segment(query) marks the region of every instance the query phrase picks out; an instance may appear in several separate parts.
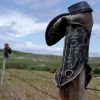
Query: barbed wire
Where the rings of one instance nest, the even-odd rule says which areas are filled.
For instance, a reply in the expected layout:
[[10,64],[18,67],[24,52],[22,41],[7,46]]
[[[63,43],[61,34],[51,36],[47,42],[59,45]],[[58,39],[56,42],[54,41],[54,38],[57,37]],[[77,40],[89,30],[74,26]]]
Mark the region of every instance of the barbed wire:
[[[45,76],[40,74],[38,74],[32,71],[28,70],[30,72],[36,75],[44,78],[51,79],[52,81],[52,78],[50,77]],[[89,90],[100,92],[100,89],[92,88],[87,87],[86,89]],[[92,76],[95,77],[97,76]]]
[[95,89],[91,88],[87,88],[85,89],[96,91],[100,92],[100,89]]
[[36,73],[30,70],[27,70],[30,72],[38,76],[45,78],[52,80],[53,78],[45,76],[41,74]]
[[22,81],[23,81],[28,84],[33,88],[37,90],[38,91],[39,91],[44,94],[49,96],[50,97],[54,99],[58,99],[58,97],[56,97],[50,94],[46,91],[42,91],[44,90],[38,88],[28,81],[21,77],[19,77],[15,75],[9,71],[5,71],[9,73],[14,77]]
[[[5,71],[9,73],[13,76],[11,77],[13,77],[18,79],[30,85],[30,86],[38,91],[39,91],[44,94],[49,96],[50,97],[54,99],[58,99],[58,97],[52,95],[46,91],[43,90],[38,88],[38,87],[35,86],[27,80],[26,81],[23,77],[19,77],[11,72],[7,70]],[[52,78],[50,77],[45,76],[45,75],[34,72],[30,70],[26,70],[40,77],[46,78],[47,79],[52,80]],[[11,88],[13,87],[8,84],[7,86],[10,88],[15,95],[17,99],[17,100],[21,100],[16,91],[14,88]],[[86,90],[95,91],[95,93],[96,95],[96,92],[100,92],[100,89],[95,88],[98,86],[96,84],[94,88],[88,87],[87,86]],[[93,77],[95,77],[94,75]]]
[[[49,96],[54,99],[58,99],[58,98],[50,94],[46,91],[42,91],[44,90],[38,88],[31,83],[26,80],[22,77],[19,77],[11,72],[7,70],[5,71],[9,73],[13,76],[11,77],[14,77],[21,80],[21,81],[25,81],[23,82],[27,83],[33,88],[39,91],[44,94]],[[15,95],[16,96],[14,100],[21,100],[17,93],[15,89],[10,86],[10,85],[6,83],[7,85],[12,91]],[[88,90],[100,92],[100,90],[98,89],[95,88],[97,87],[93,88],[87,87],[89,88],[85,88]],[[45,77],[40,74],[36,74],[37,76],[41,76],[41,77],[49,79],[50,78]],[[95,93],[97,96],[96,92]],[[35,74],[35,73],[34,72],[34,74]]]
[[7,85],[8,87],[15,95],[17,99],[17,100],[21,100],[16,91],[16,89],[11,87],[10,84],[6,83],[6,87]]
[[[39,74],[36,73],[28,70],[30,72],[38,76],[44,77],[42,78],[52,79],[52,78]],[[97,91],[100,92],[100,89],[92,88],[88,87],[85,89]],[[12,74],[11,71],[10,73]],[[7,72],[9,72],[8,70]],[[26,80],[25,79],[25,81],[26,81]],[[30,83],[30,82],[29,81],[29,83]],[[32,85],[33,85],[33,84],[32,83]]]
[[[16,90],[13,88],[5,81],[5,83],[3,84],[3,87],[0,89],[0,93],[4,99],[7,99],[7,100],[21,100],[17,93]],[[10,98],[7,96],[10,95]],[[9,89],[11,90],[8,92]],[[13,94],[15,95],[13,96]],[[8,89],[8,88],[10,88]],[[11,99],[11,98],[13,98]],[[10,93],[10,94],[9,94]]]

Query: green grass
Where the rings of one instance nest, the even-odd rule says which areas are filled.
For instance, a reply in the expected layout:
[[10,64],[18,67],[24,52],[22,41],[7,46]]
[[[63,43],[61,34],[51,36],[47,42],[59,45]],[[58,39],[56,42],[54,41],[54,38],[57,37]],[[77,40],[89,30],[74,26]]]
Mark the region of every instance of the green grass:
[[[28,69],[40,71],[52,71],[50,70],[56,69],[61,66],[62,60],[61,61],[62,57],[61,56],[49,55],[41,55],[37,54],[25,53],[16,51],[12,51],[14,52],[10,55],[9,61],[8,59],[6,63],[6,68],[10,68],[21,69]],[[92,68],[92,71],[94,75],[95,75],[99,74],[100,76],[100,58],[90,58],[89,60],[89,64]],[[2,55],[3,57],[3,52],[4,51],[0,50],[0,68],[1,66],[2,68],[3,62]]]
[[[28,69],[37,70],[41,71],[39,70],[43,71],[41,70],[48,71],[49,71],[54,68],[58,68],[60,66],[61,62],[61,57],[60,56],[48,55],[40,55],[28,53],[25,53],[14,51],[11,55],[9,59],[7,60],[6,64],[6,68],[10,68],[21,69]],[[3,64],[3,60],[1,57],[0,59],[0,66],[1,68]],[[3,55],[3,54],[2,50],[0,53]]]

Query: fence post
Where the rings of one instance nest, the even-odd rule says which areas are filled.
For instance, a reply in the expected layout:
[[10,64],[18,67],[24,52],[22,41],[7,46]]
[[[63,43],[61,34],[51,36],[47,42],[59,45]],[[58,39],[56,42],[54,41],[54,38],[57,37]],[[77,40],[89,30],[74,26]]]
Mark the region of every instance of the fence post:
[[85,70],[84,67],[78,77],[68,84],[60,88],[59,94],[61,99],[62,100],[84,100],[85,96],[85,87],[84,89],[85,85]]

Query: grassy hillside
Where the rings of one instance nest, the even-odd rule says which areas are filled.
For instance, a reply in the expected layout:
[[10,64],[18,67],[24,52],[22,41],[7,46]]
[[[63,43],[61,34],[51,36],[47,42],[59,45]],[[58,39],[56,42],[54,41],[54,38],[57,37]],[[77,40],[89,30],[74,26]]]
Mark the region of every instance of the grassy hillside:
[[[10,57],[8,61],[7,62],[6,67],[8,68],[12,68],[25,69],[29,69],[44,70],[50,70],[50,68],[54,68],[58,66],[60,66],[61,61],[61,57],[60,56],[46,55],[40,55],[28,53],[24,53],[15,51],[14,50]],[[1,50],[0,55],[0,66],[2,66],[3,61],[2,57],[3,53]]]
[[[61,56],[49,55],[40,55],[36,54],[26,53],[15,51],[13,51],[13,52],[10,56],[9,60],[7,60],[6,67],[7,68],[23,69],[27,69],[36,70],[49,71],[54,70],[61,66],[62,57]],[[93,70],[93,73],[98,74],[100,74],[100,58],[90,58],[89,61],[89,63]],[[0,50],[0,67],[2,67],[3,61],[2,56],[3,58],[3,52],[4,51]]]

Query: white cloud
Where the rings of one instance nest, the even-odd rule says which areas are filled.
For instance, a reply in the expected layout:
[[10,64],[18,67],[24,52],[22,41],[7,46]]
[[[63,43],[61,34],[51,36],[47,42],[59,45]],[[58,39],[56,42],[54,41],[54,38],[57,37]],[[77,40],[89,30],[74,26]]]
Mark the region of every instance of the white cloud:
[[[46,29],[47,23],[45,22],[40,22],[42,23],[36,22],[38,21],[34,18],[29,17],[23,14],[12,12],[10,13],[9,13],[5,15],[1,15],[0,18],[0,27],[4,27],[2,28],[7,27],[8,27],[13,31],[9,33],[10,36],[21,37],[29,34],[38,33],[44,31]],[[14,32],[16,33],[13,33]]]
[[62,55],[63,49],[63,48],[52,47],[48,47],[47,45],[47,47],[41,46],[37,44],[35,44],[29,41],[28,42],[24,42],[15,40],[16,41],[12,40],[14,41],[10,43],[11,46],[13,50],[21,51],[26,52],[34,53],[39,54],[51,54],[58,55]]
[[[63,53],[63,48],[56,47],[52,46],[53,47],[49,46],[51,47],[47,46],[45,48],[42,44],[42,46],[38,44],[35,44],[29,41],[25,42],[22,41],[17,39],[12,39],[9,37],[8,36],[5,40],[5,37],[1,35],[0,36],[0,46],[1,44],[0,48],[3,48],[3,44],[6,42],[9,43],[13,51],[14,50],[20,51],[33,53],[40,54],[49,54],[58,55],[62,55]],[[96,49],[94,50],[95,49],[89,51],[89,56],[92,57],[100,57],[100,49]]]
[[95,34],[100,34],[100,24],[94,24],[93,27],[92,32]]
[[39,48],[39,46],[32,43],[33,42],[28,41],[27,43],[26,41],[26,47],[29,48]]
[[96,52],[90,52],[89,57],[100,57],[100,53]]
[[100,24],[94,24],[93,29],[95,31],[100,31]]
[[[48,54],[59,55],[63,55],[63,48],[57,47],[52,47],[46,46],[46,47],[38,45],[39,44],[35,44],[29,41],[27,42],[23,42],[17,41],[19,42],[14,42],[14,44],[12,46],[13,49],[15,50],[27,52],[38,54]],[[100,49],[95,49],[97,50],[89,51],[89,57],[100,57]]]

